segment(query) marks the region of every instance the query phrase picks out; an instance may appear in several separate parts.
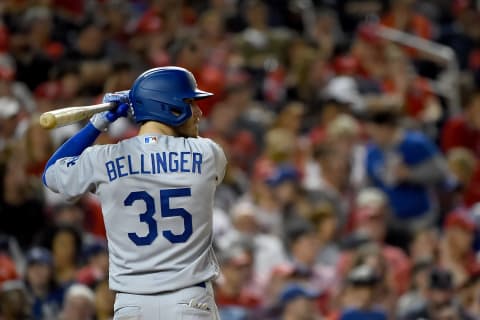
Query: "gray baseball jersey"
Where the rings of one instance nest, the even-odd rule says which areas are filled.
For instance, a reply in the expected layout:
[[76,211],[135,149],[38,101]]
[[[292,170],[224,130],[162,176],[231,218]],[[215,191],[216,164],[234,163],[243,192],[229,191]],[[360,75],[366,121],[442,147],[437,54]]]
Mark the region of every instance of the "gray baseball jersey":
[[212,211],[214,191],[223,178],[226,165],[226,158],[221,148],[209,138],[187,138],[158,135],[144,135],[131,138],[112,145],[98,145],[89,147],[78,157],[60,159],[46,170],[45,179],[49,188],[71,199],[78,197],[88,191],[94,192],[100,198],[107,234],[110,262],[109,278],[111,290],[137,294],[158,293],[188,287],[213,278],[218,274],[218,266],[211,246],[212,238]]

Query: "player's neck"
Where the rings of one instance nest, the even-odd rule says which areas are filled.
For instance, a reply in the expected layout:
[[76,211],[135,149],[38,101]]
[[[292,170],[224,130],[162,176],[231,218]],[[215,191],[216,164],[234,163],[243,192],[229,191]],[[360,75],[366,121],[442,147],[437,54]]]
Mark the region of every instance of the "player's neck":
[[167,125],[163,124],[159,122],[152,121],[148,121],[143,124],[140,128],[138,135],[156,134],[173,136],[177,136],[177,134],[173,128]]

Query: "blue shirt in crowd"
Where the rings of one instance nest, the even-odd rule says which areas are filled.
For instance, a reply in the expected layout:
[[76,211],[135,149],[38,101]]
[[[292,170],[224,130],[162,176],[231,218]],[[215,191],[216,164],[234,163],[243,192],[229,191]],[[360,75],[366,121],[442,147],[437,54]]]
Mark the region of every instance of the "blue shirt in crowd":
[[392,210],[396,217],[401,218],[412,218],[420,216],[428,211],[431,207],[429,195],[428,186],[423,184],[411,182],[394,182],[391,177],[394,164],[390,165],[391,162],[396,162],[401,161],[409,167],[414,167],[423,163],[431,159],[439,153],[438,149],[426,136],[419,132],[405,131],[401,140],[398,144],[387,150],[382,149],[376,144],[369,144],[367,148],[366,165],[368,176],[375,186],[381,189],[387,194]]

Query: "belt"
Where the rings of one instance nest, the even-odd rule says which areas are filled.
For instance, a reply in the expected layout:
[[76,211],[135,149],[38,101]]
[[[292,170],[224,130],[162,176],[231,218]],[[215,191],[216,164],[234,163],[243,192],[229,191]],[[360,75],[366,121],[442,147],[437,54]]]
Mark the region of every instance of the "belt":
[[206,288],[206,283],[205,282],[201,282],[196,284],[193,286],[198,286],[199,287],[207,289]]

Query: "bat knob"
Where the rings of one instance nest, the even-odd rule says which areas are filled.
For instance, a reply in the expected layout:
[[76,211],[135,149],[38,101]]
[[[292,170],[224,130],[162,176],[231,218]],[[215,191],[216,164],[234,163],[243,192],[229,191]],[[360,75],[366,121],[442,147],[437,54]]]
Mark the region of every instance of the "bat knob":
[[47,113],[42,114],[39,119],[39,122],[42,127],[46,129],[51,129],[55,127],[56,127],[56,117],[52,114],[47,112]]

